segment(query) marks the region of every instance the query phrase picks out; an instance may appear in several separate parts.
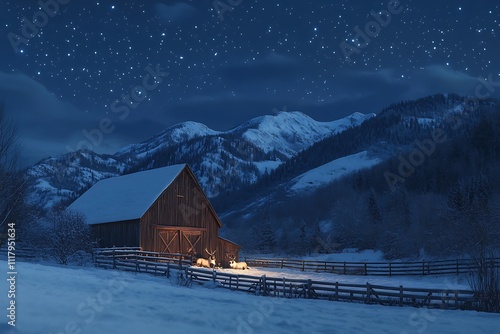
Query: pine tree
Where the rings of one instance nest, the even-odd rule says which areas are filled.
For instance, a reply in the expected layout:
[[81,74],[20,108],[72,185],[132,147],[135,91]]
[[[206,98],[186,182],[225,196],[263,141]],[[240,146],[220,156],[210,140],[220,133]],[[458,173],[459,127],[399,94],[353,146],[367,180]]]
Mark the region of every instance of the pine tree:
[[271,225],[270,217],[269,206],[267,206],[264,211],[264,215],[260,223],[256,224],[252,227],[252,232],[255,243],[256,248],[262,253],[266,254],[273,253],[276,247],[276,238],[275,233]]
[[301,255],[305,255],[307,252],[307,233],[306,224],[304,220],[303,219],[299,230],[299,237],[295,247],[297,254]]
[[289,252],[290,244],[288,232],[289,231],[285,228],[284,228],[281,233],[279,240],[279,247],[286,253],[288,253]]
[[465,199],[464,190],[461,182],[457,182],[451,189],[448,194],[448,207],[453,210],[460,210],[464,208],[465,206]]
[[370,194],[368,198],[368,207],[370,218],[373,223],[377,225],[381,224],[382,221],[382,217],[381,212],[379,208],[378,203],[374,189],[372,188],[370,192]]

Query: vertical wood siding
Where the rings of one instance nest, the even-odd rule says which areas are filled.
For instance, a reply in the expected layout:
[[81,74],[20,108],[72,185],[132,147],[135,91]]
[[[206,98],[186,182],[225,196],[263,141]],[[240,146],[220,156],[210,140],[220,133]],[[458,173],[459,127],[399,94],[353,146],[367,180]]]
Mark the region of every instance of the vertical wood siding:
[[126,221],[92,225],[91,226],[95,239],[97,240],[100,247],[120,247],[124,246],[135,247],[139,247],[139,220],[133,221]]
[[[201,235],[200,241],[195,244],[195,256],[204,257],[208,256],[203,249],[214,250],[218,248],[218,234],[219,222],[209,202],[195,178],[188,168],[185,168],[152,205],[141,220],[141,247],[146,250],[155,251],[159,252],[164,250],[164,246],[165,237],[178,239],[172,241],[170,249],[171,252],[182,252],[186,251],[189,244],[187,238],[192,242],[197,238],[191,233],[186,234],[181,231],[182,227],[187,227],[194,231],[198,230]],[[171,228],[176,227],[180,228],[175,236],[175,229],[168,232],[160,232],[162,226]],[[163,240],[160,236],[161,233]]]
[[239,255],[239,246],[229,241],[222,238],[218,238],[218,247],[217,262],[221,264],[224,267],[229,267],[229,256],[231,255],[236,257],[236,261],[238,261]]

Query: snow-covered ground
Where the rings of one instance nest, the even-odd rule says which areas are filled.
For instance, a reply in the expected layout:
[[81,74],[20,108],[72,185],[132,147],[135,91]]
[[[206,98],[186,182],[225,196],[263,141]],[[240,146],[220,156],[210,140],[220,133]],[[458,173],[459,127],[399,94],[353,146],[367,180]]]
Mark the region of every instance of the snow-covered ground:
[[379,157],[371,156],[366,150],[358,153],[337,159],[311,170],[304,173],[294,178],[291,182],[290,190],[296,192],[305,191],[318,188],[356,171],[374,166],[380,163],[382,161]]
[[302,256],[282,255],[275,256],[268,254],[257,254],[251,253],[245,254],[243,249],[240,253],[240,258],[242,253],[246,258],[259,258],[263,259],[268,258],[285,258],[306,260],[321,261],[341,262],[345,261],[350,262],[388,262],[384,257],[383,252],[376,250],[359,250],[355,248],[348,248],[338,253],[315,253],[308,255]]
[[[62,267],[49,264],[17,263],[17,267],[18,275],[16,296],[17,314],[15,331],[6,324],[5,314],[0,325],[0,333],[83,333],[103,334],[112,333],[128,334],[147,333],[247,333],[399,333],[498,333],[500,314],[489,314],[469,311],[451,311],[393,307],[313,300],[259,297],[240,292],[234,292],[218,288],[212,289],[197,285],[189,288],[172,285],[168,278],[93,268]],[[0,282],[1,307],[6,315],[7,283],[5,279]],[[7,261],[1,260],[0,267],[7,269]]]

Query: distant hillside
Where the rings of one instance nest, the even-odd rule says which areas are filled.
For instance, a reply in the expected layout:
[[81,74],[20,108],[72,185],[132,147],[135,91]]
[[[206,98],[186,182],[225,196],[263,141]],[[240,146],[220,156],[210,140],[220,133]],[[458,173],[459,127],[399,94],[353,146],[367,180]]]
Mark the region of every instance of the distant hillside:
[[229,131],[219,132],[210,129],[202,124],[194,122],[186,122],[171,127],[140,144],[129,145],[113,155],[100,155],[93,152],[81,151],[43,160],[27,170],[27,176],[31,183],[29,201],[47,210],[56,205],[69,203],[96,182],[105,178],[147,169],[156,168],[179,163],[189,163],[208,196],[214,196],[222,192],[226,193],[256,182],[264,175],[270,172],[295,155],[319,141],[333,134],[339,133],[374,116],[357,113],[342,119],[330,122],[318,122],[300,112],[282,112],[273,116],[264,116],[253,119]]
[[[483,228],[488,231],[489,239],[500,241],[500,177],[497,172],[500,168],[500,109],[496,100],[485,100],[471,113],[463,98],[455,95],[438,95],[429,98],[393,105],[361,125],[320,141],[291,159],[254,185],[213,200],[229,230],[232,239],[251,248],[262,249],[273,248],[291,253],[303,254],[313,251],[328,251],[349,247],[381,249],[389,257],[419,256],[421,252],[438,253],[447,255],[467,252],[488,239],[477,240]],[[263,236],[254,231],[265,230],[267,225],[271,225],[272,235],[265,236],[272,244],[262,245]],[[429,144],[437,130],[443,140]]]

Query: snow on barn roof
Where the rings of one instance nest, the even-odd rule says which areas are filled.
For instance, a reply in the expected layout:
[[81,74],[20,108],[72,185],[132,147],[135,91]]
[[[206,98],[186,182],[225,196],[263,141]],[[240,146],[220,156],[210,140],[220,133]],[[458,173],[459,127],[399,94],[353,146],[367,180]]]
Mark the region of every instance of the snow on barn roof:
[[88,224],[98,224],[129,220],[140,219],[153,203],[172,182],[186,166],[185,164],[180,164],[126,175],[122,176],[105,179],[98,182],[68,207],[68,209],[81,212],[86,215]]

